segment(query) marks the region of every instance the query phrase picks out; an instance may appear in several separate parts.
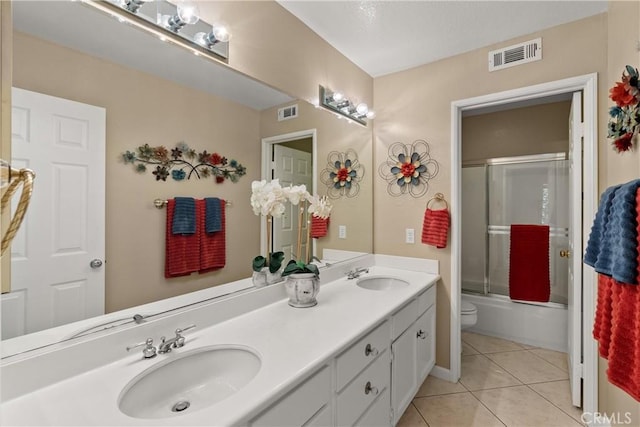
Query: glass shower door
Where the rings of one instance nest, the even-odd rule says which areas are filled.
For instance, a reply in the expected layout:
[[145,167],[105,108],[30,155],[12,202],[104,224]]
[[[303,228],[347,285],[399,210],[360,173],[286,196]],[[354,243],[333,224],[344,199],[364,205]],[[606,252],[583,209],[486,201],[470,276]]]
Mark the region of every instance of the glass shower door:
[[568,247],[568,197],[569,193],[568,180],[568,160],[547,160],[542,156],[526,156],[526,157],[492,160],[487,169],[488,227],[488,292],[509,296],[509,269],[510,225],[515,224],[542,224],[550,226],[550,258],[551,302],[567,303],[567,259],[558,255],[560,250]]

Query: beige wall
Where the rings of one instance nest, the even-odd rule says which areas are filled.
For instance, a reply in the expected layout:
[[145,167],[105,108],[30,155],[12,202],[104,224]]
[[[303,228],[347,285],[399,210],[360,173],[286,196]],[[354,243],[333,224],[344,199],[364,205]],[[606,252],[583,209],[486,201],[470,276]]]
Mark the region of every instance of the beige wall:
[[570,107],[570,101],[553,103],[466,117],[462,121],[462,153],[461,157],[463,164],[494,158],[549,153],[568,152],[568,122]]
[[[107,112],[106,145],[106,308],[108,312],[239,279],[250,275],[251,259],[259,252],[259,222],[249,207],[251,180],[260,178],[259,130],[260,112],[146,74],[95,58],[19,33],[15,33],[14,48],[14,86],[106,108]],[[165,210],[158,210],[152,205],[155,198],[167,199],[176,196],[219,197],[234,203],[227,211],[227,265],[216,272],[166,280],[164,276],[164,244]],[[131,165],[125,165],[121,159],[123,153],[143,145],[174,147],[182,140],[198,151],[217,152],[246,166],[248,173],[235,184],[228,181],[218,185],[211,178],[178,182],[168,178],[166,182],[156,182],[150,170],[142,174],[136,173]]]
[[[356,197],[331,200],[333,206],[328,235],[317,240],[317,252],[321,255],[323,248],[346,250],[364,252],[372,252],[373,244],[372,232],[373,228],[372,196],[373,184],[376,177],[372,167],[372,138],[371,127],[365,127],[336,118],[334,114],[315,107],[303,101],[299,103],[299,118],[278,122],[276,118],[277,107],[262,111],[260,133],[264,137],[275,136],[303,130],[316,129],[318,173],[329,167],[327,157],[331,151],[343,152],[350,148],[357,152],[359,161],[364,167],[364,174],[360,186],[360,192]],[[338,225],[345,225],[347,229],[347,239],[338,239]],[[318,179],[317,195],[326,195],[327,187]]]
[[[418,243],[404,244],[404,228],[420,230],[426,202],[436,192],[442,192],[449,201],[452,210],[460,207],[451,204],[450,195],[451,182],[450,107],[452,101],[595,72],[603,76],[607,73],[607,14],[601,14],[593,17],[525,36],[430,64],[375,79],[374,84],[376,118],[374,122],[374,165],[378,165],[386,158],[389,146],[396,141],[410,143],[417,139],[424,139],[431,144],[431,156],[441,164],[439,174],[431,181],[428,194],[418,200],[407,196],[396,198],[390,197],[382,180],[376,176],[374,188],[374,251],[377,253],[439,259],[442,278],[438,285],[437,316],[437,365],[449,368],[450,292],[451,286],[460,286],[450,282],[450,248],[438,249]],[[490,50],[537,37],[543,37],[544,60],[491,73],[487,69],[487,54]],[[600,85],[599,101],[603,107],[606,102],[607,90]],[[605,159],[610,148],[602,146],[599,154]],[[605,116],[607,108],[601,107],[600,123]],[[601,126],[600,133],[603,140],[605,134]]]
[[[625,65],[631,65],[637,68],[640,66],[640,52],[637,45],[640,40],[640,2],[612,1],[609,3],[608,20],[608,71],[606,78],[602,78],[599,83],[607,89],[612,87],[620,78]],[[605,156],[600,159],[599,166],[601,170],[600,191],[614,184],[636,179],[640,176],[640,152],[637,145],[640,141],[636,140],[636,146],[635,151],[617,155],[610,147],[610,142],[602,138],[602,143],[606,147]],[[630,412],[633,425],[640,425],[640,403],[618,388],[607,381],[606,371],[607,363],[605,359],[600,359],[599,368],[599,411],[609,414],[622,414],[623,420],[625,412]],[[607,109],[614,104],[608,99],[601,106],[601,110]],[[602,129],[606,129],[607,117],[598,122]]]
[[340,90],[348,96],[373,105],[373,79],[277,3],[273,1],[201,1],[200,8],[202,18],[208,22],[216,22],[221,19],[229,25],[232,31],[232,37],[230,45],[229,64],[232,68],[258,79],[294,96],[311,102],[318,97],[318,84]]

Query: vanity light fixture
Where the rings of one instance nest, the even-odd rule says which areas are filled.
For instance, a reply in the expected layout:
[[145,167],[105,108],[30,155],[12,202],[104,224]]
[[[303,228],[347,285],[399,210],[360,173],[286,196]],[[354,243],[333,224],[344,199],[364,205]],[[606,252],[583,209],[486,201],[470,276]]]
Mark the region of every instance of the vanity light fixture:
[[367,122],[375,117],[375,113],[369,109],[366,103],[355,103],[350,100],[342,93],[337,91],[333,91],[320,85],[319,88],[319,98],[321,106],[341,116],[366,126]]
[[83,0],[83,4],[90,6],[114,16],[121,22],[131,24],[156,36],[163,41],[168,41],[190,50],[194,54],[224,62],[228,59],[230,34],[227,27],[219,24],[213,25],[201,19],[199,9],[195,2],[180,0],[111,0],[107,1]]

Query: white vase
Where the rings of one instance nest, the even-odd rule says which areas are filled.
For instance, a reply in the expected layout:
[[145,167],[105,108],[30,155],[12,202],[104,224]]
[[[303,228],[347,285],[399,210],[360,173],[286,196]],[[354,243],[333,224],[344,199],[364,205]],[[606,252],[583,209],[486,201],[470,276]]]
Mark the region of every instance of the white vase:
[[268,269],[267,267],[263,267],[260,272],[254,271],[253,270],[252,277],[252,281],[254,285],[254,287],[259,288],[264,287],[268,285],[267,276]]
[[289,299],[288,304],[293,307],[299,308],[312,307],[318,304],[317,303],[316,297],[319,291],[319,279],[314,273],[295,273],[286,276],[285,284],[285,289]]
[[267,284],[273,284],[282,281],[282,274],[284,270],[284,263],[283,263],[280,269],[274,273],[271,273],[267,267],[266,270],[266,276]]

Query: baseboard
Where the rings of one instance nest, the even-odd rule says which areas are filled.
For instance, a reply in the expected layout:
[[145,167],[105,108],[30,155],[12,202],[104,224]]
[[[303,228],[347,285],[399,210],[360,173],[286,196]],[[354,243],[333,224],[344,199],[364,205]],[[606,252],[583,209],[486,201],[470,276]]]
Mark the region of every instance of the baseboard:
[[451,374],[449,369],[448,368],[444,368],[436,365],[432,370],[431,369],[430,375],[439,379],[452,382],[451,381]]

